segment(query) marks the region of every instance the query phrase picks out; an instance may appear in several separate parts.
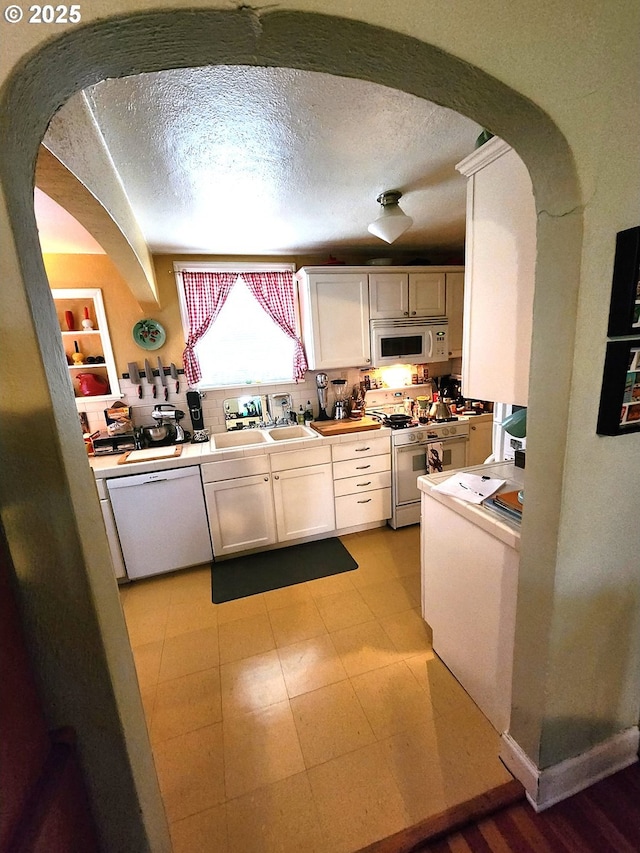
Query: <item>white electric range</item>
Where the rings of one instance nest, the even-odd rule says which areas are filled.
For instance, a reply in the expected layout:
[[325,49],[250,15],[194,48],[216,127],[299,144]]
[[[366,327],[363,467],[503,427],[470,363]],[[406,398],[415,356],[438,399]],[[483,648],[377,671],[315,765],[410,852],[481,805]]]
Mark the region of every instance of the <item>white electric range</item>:
[[426,394],[428,386],[410,386],[400,389],[369,390],[365,394],[365,409],[367,414],[378,418],[392,429],[392,516],[388,523],[394,528],[420,523],[420,492],[417,485],[417,478],[424,475],[462,468],[466,465],[469,430],[469,417],[457,416],[442,421],[430,420],[424,424],[412,416],[404,423],[392,420],[389,416],[406,414],[405,401],[408,396],[413,401],[418,396]]

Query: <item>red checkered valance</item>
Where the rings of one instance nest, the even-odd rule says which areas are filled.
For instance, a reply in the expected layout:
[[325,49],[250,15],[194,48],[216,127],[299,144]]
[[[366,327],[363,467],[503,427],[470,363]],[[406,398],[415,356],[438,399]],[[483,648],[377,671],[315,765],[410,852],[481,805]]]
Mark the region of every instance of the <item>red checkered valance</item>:
[[194,349],[198,341],[204,336],[219,313],[233,285],[238,278],[238,273],[212,272],[195,272],[183,271],[182,276],[189,326],[187,341],[183,356],[185,375],[188,385],[193,388],[201,378],[201,368]]
[[187,341],[183,356],[185,375],[188,385],[194,387],[201,378],[202,374],[195,347],[208,330],[218,315],[230,291],[240,275],[260,306],[295,344],[293,366],[293,378],[297,381],[304,378],[307,368],[307,362],[302,343],[296,332],[293,272],[195,272],[183,271],[182,276],[189,327]]

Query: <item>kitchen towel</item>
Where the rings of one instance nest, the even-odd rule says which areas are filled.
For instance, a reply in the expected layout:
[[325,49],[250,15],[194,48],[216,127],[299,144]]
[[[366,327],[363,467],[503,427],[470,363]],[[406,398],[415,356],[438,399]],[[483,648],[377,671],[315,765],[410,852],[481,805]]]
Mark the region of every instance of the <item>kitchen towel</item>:
[[443,472],[443,442],[430,442],[427,446],[426,454],[427,470],[429,475]]

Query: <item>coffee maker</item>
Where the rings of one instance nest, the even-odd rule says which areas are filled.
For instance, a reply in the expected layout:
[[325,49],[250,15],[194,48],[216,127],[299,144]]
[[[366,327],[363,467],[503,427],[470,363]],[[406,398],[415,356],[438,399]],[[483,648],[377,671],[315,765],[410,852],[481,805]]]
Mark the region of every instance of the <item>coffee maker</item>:
[[193,434],[192,443],[204,442],[209,440],[209,430],[205,428],[204,423],[201,401],[202,395],[199,391],[188,391],[186,397],[193,429]]

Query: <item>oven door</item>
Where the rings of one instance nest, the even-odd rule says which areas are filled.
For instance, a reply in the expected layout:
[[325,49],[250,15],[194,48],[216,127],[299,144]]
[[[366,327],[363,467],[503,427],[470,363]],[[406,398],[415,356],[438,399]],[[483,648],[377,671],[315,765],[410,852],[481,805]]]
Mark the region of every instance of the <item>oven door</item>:
[[396,447],[394,451],[394,477],[395,505],[401,505],[420,501],[420,492],[417,485],[417,478],[427,474],[427,455],[430,445],[441,447],[441,456],[442,470],[453,470],[466,467],[467,440],[466,436],[458,438],[450,438],[439,441],[425,442],[420,444]]

